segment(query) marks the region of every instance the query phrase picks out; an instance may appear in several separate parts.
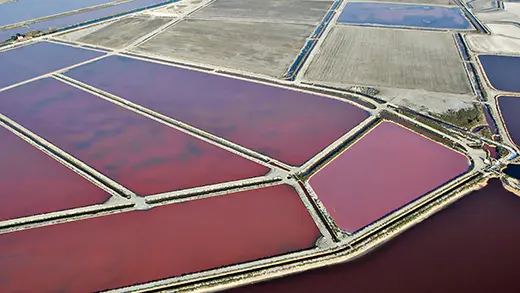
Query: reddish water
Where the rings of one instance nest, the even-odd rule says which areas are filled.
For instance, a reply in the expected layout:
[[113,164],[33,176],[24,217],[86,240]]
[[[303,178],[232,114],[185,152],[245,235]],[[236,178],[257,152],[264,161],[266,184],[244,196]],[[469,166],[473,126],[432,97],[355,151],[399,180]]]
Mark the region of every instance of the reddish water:
[[515,144],[520,145],[520,117],[518,114],[520,111],[520,97],[502,96],[498,98],[498,103],[500,110],[501,115],[506,125],[507,130],[511,138]]
[[490,145],[486,143],[484,143],[484,147],[489,153],[491,158],[495,158],[496,159],[498,158],[498,154],[497,149],[495,146]]
[[152,120],[53,79],[44,79],[0,93],[0,112],[93,167],[104,174],[139,194],[147,195],[264,175],[270,170],[265,167]]
[[375,251],[355,261],[331,267],[319,269],[298,275],[228,291],[230,293],[285,293],[289,292],[308,293],[341,293],[345,292],[364,293],[415,293],[419,292],[430,293],[488,293],[492,292],[513,293],[520,292],[520,283],[518,279],[518,265],[520,261],[520,232],[520,198],[502,188],[501,183],[495,179],[485,189],[473,193],[404,233]]
[[309,182],[323,204],[341,229],[348,232],[353,232],[363,227],[408,203],[468,170],[469,160],[464,156],[396,124],[389,122],[382,122],[364,136],[312,177]]
[[292,165],[301,165],[306,161],[368,117],[368,113],[347,103],[294,91],[266,85],[173,67],[121,57],[114,56],[70,71],[66,75],[116,95],[234,142],[241,145]]
[[32,146],[4,128],[0,127],[0,220],[4,220],[44,213],[91,205],[106,201],[110,195],[63,165]]
[[129,285],[258,259],[313,247],[320,234],[296,192],[291,187],[283,185],[159,207],[148,211],[137,211],[9,233],[0,235],[0,291],[4,293],[13,292],[89,292]]
[[42,75],[53,71],[103,55],[103,53],[58,44],[43,42],[34,44],[0,53],[0,83],[0,88]]

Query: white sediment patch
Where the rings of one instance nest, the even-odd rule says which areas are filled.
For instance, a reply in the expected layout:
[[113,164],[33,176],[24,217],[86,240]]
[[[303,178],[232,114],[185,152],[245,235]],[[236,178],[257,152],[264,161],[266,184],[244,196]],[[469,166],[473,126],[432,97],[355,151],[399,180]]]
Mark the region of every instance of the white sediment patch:
[[520,39],[517,39],[503,36],[493,35],[469,35],[465,38],[470,49],[475,52],[484,53],[491,53],[498,54],[502,53],[507,54],[520,54]]
[[520,39],[520,23],[519,25],[513,24],[507,24],[489,23],[491,24],[487,24],[488,27],[494,35],[501,35]]

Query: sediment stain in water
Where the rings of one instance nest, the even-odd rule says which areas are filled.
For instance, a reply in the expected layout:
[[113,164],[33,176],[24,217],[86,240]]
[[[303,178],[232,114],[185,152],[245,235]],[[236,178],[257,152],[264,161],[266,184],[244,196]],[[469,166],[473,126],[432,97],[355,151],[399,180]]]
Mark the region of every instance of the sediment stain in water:
[[101,203],[111,198],[108,193],[34,147],[0,125],[0,221],[22,217],[80,207]]
[[515,144],[520,146],[520,116],[517,114],[520,113],[520,97],[500,96],[498,98],[498,102],[499,110],[506,127],[507,132]]
[[520,234],[515,232],[520,230],[520,198],[505,190],[498,179],[492,179],[486,187],[470,194],[390,241],[369,254],[348,263],[319,269],[288,277],[226,291],[230,293],[284,293],[288,292],[319,293],[361,292],[366,293],[395,292],[472,292],[477,293],[500,292],[507,293],[520,292],[520,282],[518,282],[518,263],[520,263]]
[[115,56],[67,72],[66,75],[183,122],[291,165],[301,165],[368,117],[369,113],[348,103],[282,88],[169,66]]
[[484,70],[486,76],[493,87],[499,91],[516,92],[520,92],[520,57],[514,56],[488,55],[479,55],[478,58]]
[[[264,188],[157,207],[147,211],[134,211],[8,233],[0,234],[0,275],[5,281],[0,283],[0,292],[94,292],[186,274],[288,253],[313,247],[320,235],[319,231],[294,189],[285,185]],[[32,279],[28,283],[27,275]]]
[[0,88],[8,86],[26,80],[66,67],[103,55],[105,53],[78,48],[46,42],[41,42],[9,50],[4,52],[0,52]]
[[468,158],[461,154],[392,122],[383,121],[371,130],[310,178],[309,182],[318,197],[339,227],[347,232],[353,232],[371,223],[467,171],[470,166]]
[[43,79],[0,93],[0,112],[117,182],[139,194],[147,195],[265,175],[270,169],[179,131],[53,79]]
[[340,23],[365,24],[367,25],[372,24],[392,26],[406,26],[430,28],[467,29],[472,28],[470,23],[464,16],[461,10],[457,7],[449,7],[422,5],[379,3],[349,2],[344,8],[337,21]]

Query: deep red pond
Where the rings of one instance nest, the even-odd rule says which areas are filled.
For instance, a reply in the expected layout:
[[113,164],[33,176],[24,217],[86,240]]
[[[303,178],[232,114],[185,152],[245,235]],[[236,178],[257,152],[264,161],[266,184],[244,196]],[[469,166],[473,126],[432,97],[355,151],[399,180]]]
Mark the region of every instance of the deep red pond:
[[504,189],[500,181],[494,178],[484,189],[470,194],[365,256],[349,263],[318,269],[297,275],[226,291],[230,293],[283,293],[290,292],[313,293],[342,293],[346,292],[365,293],[378,293],[382,292],[399,293],[414,293],[418,292],[435,293],[459,293],[463,292],[482,293],[496,292],[505,293],[520,292],[520,282],[518,278],[518,265],[520,261],[520,214],[520,198]]
[[261,176],[271,170],[259,164],[131,111],[90,94],[53,79],[43,79],[0,93],[0,112],[119,183],[140,195],[147,195]]
[[321,234],[294,189],[286,185],[271,187],[180,203],[161,206],[147,211],[136,211],[19,231],[0,235],[0,292],[91,292],[151,281],[287,253],[313,247],[316,241]]

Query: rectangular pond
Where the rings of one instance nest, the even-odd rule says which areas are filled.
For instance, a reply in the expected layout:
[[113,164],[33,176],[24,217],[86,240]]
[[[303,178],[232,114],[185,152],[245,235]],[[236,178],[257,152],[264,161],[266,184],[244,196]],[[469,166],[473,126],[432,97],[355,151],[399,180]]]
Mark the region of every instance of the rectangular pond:
[[367,25],[399,26],[443,29],[456,29],[465,30],[474,28],[458,7],[451,7],[424,5],[402,4],[379,3],[367,2],[350,2],[346,4],[337,21],[341,23]]
[[504,189],[499,179],[492,179],[484,189],[471,193],[432,217],[424,221],[368,254],[346,263],[308,271],[303,273],[226,291],[226,293],[285,293],[290,292],[327,293],[362,292],[366,293],[399,292],[520,292],[516,263],[520,263],[520,234],[510,232],[520,230],[520,198]]
[[470,166],[468,158],[461,154],[392,122],[383,121],[360,138],[310,178],[309,182],[319,199],[342,231],[351,233],[356,231],[429,192],[441,185],[466,172]]
[[[8,282],[0,282],[0,291],[5,292],[21,291],[26,292],[95,292],[182,275],[312,248],[321,234],[294,189],[286,185],[270,187],[162,206],[145,211],[133,211],[8,233],[0,234],[0,250],[2,254],[2,264],[0,274]],[[27,281],[26,276],[31,276],[31,282]]]
[[68,46],[46,42],[40,42],[2,52],[0,52],[0,80],[0,88],[1,88],[51,72],[103,55],[104,53]]
[[102,203],[110,198],[110,194],[95,185],[28,143],[1,126],[0,127],[0,221],[5,220],[80,207]]
[[29,25],[34,30],[44,31],[62,29],[67,27],[76,25],[124,13],[134,11],[134,10],[163,3],[172,2],[177,1],[165,0],[136,0],[119,4],[100,9],[80,13],[61,17],[45,21],[39,22]]
[[43,79],[0,93],[0,112],[122,185],[141,195],[148,195],[265,175],[270,169],[230,152],[143,116],[73,87],[53,79]]
[[520,92],[520,56],[488,55],[479,55],[478,59],[489,82],[496,90],[510,92]]
[[520,115],[519,117],[520,109],[520,97],[500,96],[498,99],[498,104],[500,112],[501,117],[505,124],[508,134],[511,139],[516,145],[520,146]]
[[300,165],[346,133],[368,117],[367,112],[348,103],[301,92],[253,82],[127,58],[115,56],[67,72],[66,75],[143,106],[258,152],[292,165]]
[[39,0],[20,0],[22,1],[11,2],[0,5],[0,26],[12,24],[34,19],[53,15],[85,8],[92,6],[114,2],[116,0],[83,0],[79,1],[63,0],[47,0],[43,1]]

